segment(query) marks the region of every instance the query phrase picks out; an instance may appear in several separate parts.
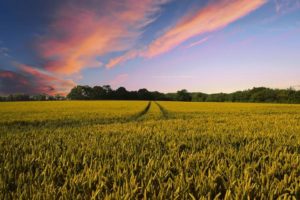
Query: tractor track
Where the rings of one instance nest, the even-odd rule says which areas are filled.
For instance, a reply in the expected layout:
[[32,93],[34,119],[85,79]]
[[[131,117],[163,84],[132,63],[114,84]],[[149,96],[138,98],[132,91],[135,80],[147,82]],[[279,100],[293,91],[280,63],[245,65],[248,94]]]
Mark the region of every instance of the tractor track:
[[155,104],[158,106],[163,117],[163,118],[168,119],[169,117],[169,113],[165,108],[155,101]]
[[145,110],[143,110],[137,114],[133,116],[129,119],[129,121],[133,120],[137,120],[141,118],[148,113],[149,110],[151,106],[151,101],[149,101],[147,105],[144,109]]
[[133,122],[138,121],[143,121],[149,112],[151,106],[154,106],[154,102],[159,109],[162,117],[160,118],[165,119],[171,118],[169,113],[165,108],[155,101],[151,102],[152,101],[149,101],[146,107],[141,111],[137,113],[127,117],[122,118],[102,119],[96,118],[85,121],[73,119],[57,120],[45,120],[39,121],[41,120],[31,121],[17,121],[0,123],[0,127],[7,129],[23,129],[31,127],[38,127],[49,128],[53,129],[65,127],[79,127],[93,125],[107,125],[117,123],[121,123],[121,124]]
[[96,118],[85,121],[73,119],[69,119],[61,120],[62,119],[54,120],[53,119],[47,120],[23,121],[24,120],[9,122],[4,122],[0,123],[0,127],[11,129],[23,129],[27,127],[36,127],[51,128],[72,127],[78,127],[90,125],[107,125],[117,123],[127,123],[139,120],[148,113],[149,110],[151,106],[151,102],[149,101],[146,107],[141,111],[128,117],[123,118],[101,119]]

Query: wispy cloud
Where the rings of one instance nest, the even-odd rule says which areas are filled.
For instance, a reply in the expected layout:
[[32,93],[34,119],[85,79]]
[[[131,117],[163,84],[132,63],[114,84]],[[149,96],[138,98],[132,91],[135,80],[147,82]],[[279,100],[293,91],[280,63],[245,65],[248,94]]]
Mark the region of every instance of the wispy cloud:
[[[127,60],[138,56],[150,58],[167,52],[171,50],[180,44],[189,39],[200,35],[218,30],[223,28],[227,26],[233,22],[243,17],[265,4],[268,0],[220,0],[218,1],[213,1],[203,8],[202,8],[196,12],[192,12],[188,13],[178,20],[177,24],[169,29],[146,47],[137,52],[138,51],[133,50],[117,58],[112,59],[107,66],[111,68]],[[204,40],[197,43],[199,44],[205,42]]]
[[300,85],[295,85],[291,87],[294,88],[297,90],[300,90]]
[[195,46],[200,45],[204,43],[209,40],[209,37],[206,37],[202,39],[192,43],[187,46],[186,47],[186,48],[190,48]]
[[[0,91],[12,92],[45,93],[51,94],[58,93],[66,94],[75,83],[66,77],[81,77],[80,70],[93,67],[99,67],[103,65],[99,57],[103,56],[109,53],[127,50],[132,48],[139,39],[145,27],[154,21],[157,17],[162,5],[171,0],[112,0],[108,1],[94,0],[88,1],[74,0],[72,1],[64,1],[53,15],[54,17],[44,34],[39,36],[35,43],[37,52],[42,64],[36,67],[18,62],[13,63],[17,67],[17,71],[1,71],[0,79],[2,86]],[[128,75],[122,74],[111,81],[111,85],[117,85],[125,81]],[[0,55],[8,55],[8,49],[0,46]],[[12,84],[17,87],[8,86]]]
[[300,9],[300,0],[274,0],[275,4],[276,12],[279,14],[284,14],[294,11],[298,9]]
[[56,75],[43,70],[36,68],[35,67],[16,63],[16,66],[20,69],[22,73],[27,75],[32,81],[34,81],[35,85],[40,92],[50,94],[63,94],[63,95],[67,94],[70,90],[70,89],[76,85],[72,80],[67,80],[62,78],[58,78],[60,77]]
[[137,57],[142,56],[141,52],[137,50],[131,50],[125,53],[125,54],[115,58],[111,59],[107,65],[105,66],[108,68],[112,68],[128,60],[133,59]]
[[76,73],[85,68],[92,67],[98,67],[102,65],[98,58],[108,53],[130,49],[133,45],[138,40],[143,28],[155,19],[155,14],[160,10],[160,6],[169,0],[126,0],[120,1],[114,0],[102,2],[101,6],[95,5],[67,4],[62,7],[57,14],[57,19],[51,25],[49,29],[49,34],[42,37],[40,44],[41,55],[46,61],[45,68],[50,71],[62,74],[71,74]]
[[29,86],[30,84],[26,77],[23,75],[19,73],[14,72],[5,70],[0,70],[0,94],[4,94],[19,93],[26,93],[33,92],[31,91],[36,88]]
[[194,76],[186,75],[159,75],[155,76],[152,76],[152,78],[159,79],[188,79],[195,78]]
[[128,80],[129,76],[128,74],[121,74],[117,75],[113,80],[111,80],[109,84],[113,86],[113,87],[117,87],[124,83]]
[[221,0],[207,5],[206,7],[200,10],[195,14],[191,16],[186,16],[181,20],[175,26],[170,29],[160,37],[150,44],[148,48],[144,54],[147,57],[151,57],[159,55],[164,53],[172,49],[188,39],[195,36],[214,31],[218,30],[225,27],[231,23],[243,17],[261,6],[267,2],[266,0]]
[[5,47],[1,47],[0,45],[0,56],[9,57],[10,57],[9,53],[9,49]]
[[6,70],[0,70],[0,84],[1,82],[0,92],[5,94],[18,93],[26,93],[30,94],[43,93],[52,94],[50,95],[59,94],[66,95],[73,86],[77,85],[71,80],[66,80],[59,77],[46,71],[30,66],[18,63],[13,64],[18,68],[18,72]]

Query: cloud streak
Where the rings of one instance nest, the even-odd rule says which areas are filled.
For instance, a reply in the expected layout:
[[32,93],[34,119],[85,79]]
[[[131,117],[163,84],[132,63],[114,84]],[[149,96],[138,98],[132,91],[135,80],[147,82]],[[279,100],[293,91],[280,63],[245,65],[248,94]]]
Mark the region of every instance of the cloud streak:
[[275,4],[276,12],[279,14],[284,14],[294,11],[298,9],[300,9],[300,0],[274,0]]
[[169,0],[125,0],[121,1],[113,0],[111,1],[106,1],[100,5],[94,4],[85,5],[67,4],[60,9],[57,14],[57,18],[50,26],[48,35],[41,37],[39,48],[43,59],[46,60],[45,69],[60,74],[71,74],[80,72],[82,69],[92,67],[100,67],[102,64],[98,57],[114,52],[127,50],[133,46],[140,36],[144,27],[155,20],[154,15],[160,10],[160,6]]
[[44,93],[52,95],[56,94],[60,94],[65,95],[69,92],[70,88],[74,87],[76,84],[71,80],[65,80],[58,77],[45,71],[26,65],[18,63],[15,63],[15,65],[19,70],[19,72],[10,71],[8,70],[4,70],[0,71],[0,90],[2,94],[23,93],[33,94]]
[[5,47],[1,47],[0,45],[0,56],[9,57],[10,57],[9,53],[9,49]]
[[113,87],[117,87],[124,83],[128,80],[129,76],[128,74],[120,74],[118,75],[117,75],[114,79],[110,81],[110,83]]
[[153,57],[167,52],[190,38],[206,33],[214,31],[221,29],[225,27],[231,23],[243,17],[261,6],[266,3],[266,0],[222,0],[208,5],[195,14],[191,16],[187,16],[182,19],[179,23],[170,29],[160,37],[150,44],[148,48],[144,54],[147,57]]
[[210,3],[196,12],[188,13],[178,20],[177,24],[169,29],[145,48],[137,52],[134,50],[127,53],[117,58],[112,59],[108,64],[107,67],[111,68],[125,61],[139,56],[143,57],[150,58],[166,53],[187,40],[196,36],[211,32],[216,31],[225,27],[255,10],[265,4],[267,0],[221,0],[217,1],[214,1]]
[[[132,48],[139,39],[142,33],[144,28],[155,20],[162,5],[171,0],[112,0],[108,1],[94,0],[83,1],[79,0],[65,0],[52,15],[54,17],[43,34],[39,36],[35,42],[36,50],[41,64],[37,67],[35,67],[13,61],[13,65],[17,67],[17,71],[1,71],[0,78],[1,85],[0,92],[7,93],[23,92],[28,93],[66,94],[76,84],[71,80],[65,80],[72,75],[79,75],[83,69],[95,67],[99,67],[103,65],[100,57],[110,53],[122,51]],[[0,47],[0,56],[8,55],[8,49]],[[123,75],[117,78],[112,84],[122,81],[127,77]]]
[[208,41],[209,37],[206,37],[202,39],[192,43],[187,46],[186,48],[190,48],[195,46],[200,45]]

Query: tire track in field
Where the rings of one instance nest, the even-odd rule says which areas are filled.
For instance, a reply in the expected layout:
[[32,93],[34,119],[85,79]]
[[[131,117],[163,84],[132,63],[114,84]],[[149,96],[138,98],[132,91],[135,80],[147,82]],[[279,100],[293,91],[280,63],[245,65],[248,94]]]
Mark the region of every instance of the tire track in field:
[[163,117],[163,118],[168,119],[169,117],[169,113],[165,108],[155,101],[155,104],[158,106]]
[[[37,121],[39,120],[33,121],[20,121],[4,122],[0,123],[0,128],[3,127],[10,129],[16,129],[33,128],[31,127],[40,128],[40,127],[47,128],[51,128],[72,127],[77,127],[91,125],[107,125],[117,123],[127,123],[135,121],[140,119],[147,114],[151,106],[151,102],[149,101],[146,107],[141,111],[137,113],[127,117],[122,118],[102,119],[90,119],[86,121],[82,121],[82,119],[79,120],[75,119],[68,119],[60,120],[62,119],[55,120],[51,119],[49,120]],[[1,133],[1,128],[0,131]]]
[[138,120],[139,119],[148,113],[149,110],[151,106],[151,102],[149,101],[147,105],[144,110],[143,110],[137,114],[133,116],[131,118],[130,117],[128,121]]

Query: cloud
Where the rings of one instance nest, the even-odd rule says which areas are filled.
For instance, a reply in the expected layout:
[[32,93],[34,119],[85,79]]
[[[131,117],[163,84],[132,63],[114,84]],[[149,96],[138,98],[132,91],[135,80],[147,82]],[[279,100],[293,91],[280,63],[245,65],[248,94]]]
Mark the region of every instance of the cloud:
[[207,40],[208,42],[209,37],[206,37],[202,39],[192,43],[187,46],[186,47],[186,48],[190,48],[195,46],[200,45],[206,42]]
[[[51,94],[58,93],[65,94],[76,84],[71,80],[66,80],[67,76],[76,79],[81,76],[80,71],[86,68],[97,67],[103,66],[100,57],[109,53],[123,51],[132,48],[139,39],[143,32],[144,28],[156,19],[162,5],[171,0],[112,0],[108,1],[94,0],[83,1],[79,0],[66,0],[58,6],[58,9],[52,14],[53,18],[42,35],[37,37],[35,43],[36,49],[41,65],[36,67],[14,62],[18,71],[1,71],[0,79],[1,83],[0,93],[13,93],[17,92],[32,93],[44,93]],[[111,83],[116,85],[125,80],[127,76],[124,74],[115,78]],[[4,48],[0,48],[0,54],[7,54],[8,50]]]
[[119,75],[114,78],[114,79],[110,81],[110,85],[112,85],[114,87],[122,86],[120,85],[124,83],[128,80],[129,75],[127,74],[119,74]]
[[[43,70],[35,68],[34,67],[22,64],[18,64],[19,69],[24,73],[30,76],[38,86],[40,90],[44,93],[51,94],[55,94],[57,93],[65,95],[66,94],[70,91],[70,89],[76,85],[72,80],[67,80],[60,78],[56,75],[55,75]],[[47,89],[51,88],[51,90]]]
[[174,26],[170,28],[146,47],[138,52],[133,50],[119,57],[113,59],[108,63],[107,67],[111,68],[125,61],[139,56],[149,58],[165,53],[169,51],[174,48],[180,44],[193,37],[218,30],[223,28],[235,21],[243,17],[265,4],[267,0],[221,0],[217,1],[213,1],[207,5],[196,12],[190,12],[183,16]]
[[9,53],[9,49],[5,47],[1,47],[0,45],[0,56],[10,57]]
[[206,33],[218,30],[225,27],[231,23],[243,17],[261,6],[267,2],[266,0],[221,0],[210,4],[205,7],[195,14],[191,16],[187,16],[182,19],[179,23],[170,29],[160,37],[150,44],[148,48],[144,54],[147,57],[153,57],[166,52],[172,49],[190,38]]
[[152,78],[159,79],[188,79],[195,78],[194,76],[186,75],[161,75],[157,76],[152,76]]
[[3,70],[0,70],[0,94],[4,94],[19,93],[25,93],[32,92],[32,90],[35,89],[31,87],[29,82],[26,77],[21,74],[15,72]]
[[300,85],[295,85],[291,87],[294,88],[297,90],[300,90]]
[[139,51],[135,50],[131,50],[131,51],[126,52],[124,55],[111,59],[107,65],[105,66],[108,68],[112,68],[128,60],[133,59],[142,55]]
[[98,67],[102,65],[98,58],[109,53],[127,50],[131,48],[139,38],[142,33],[142,29],[147,25],[155,20],[155,14],[160,10],[160,6],[170,0],[112,0],[110,1],[88,1],[95,3],[85,4],[76,3],[66,4],[56,13],[56,18],[49,27],[48,33],[39,40],[38,48],[41,53],[41,57],[45,60],[45,69],[52,72],[66,75],[80,72],[83,68]]
[[294,11],[298,9],[300,9],[300,0],[274,0],[275,4],[276,12],[279,14],[284,14]]
[[45,71],[23,64],[15,63],[17,68],[18,66],[19,72],[10,71],[6,70],[0,70],[0,93],[4,94],[21,93],[35,94],[40,93],[44,93],[52,95],[56,94],[60,94],[65,95],[69,92],[70,89],[75,86],[74,81],[61,79],[54,75],[52,75]]

